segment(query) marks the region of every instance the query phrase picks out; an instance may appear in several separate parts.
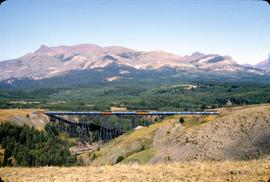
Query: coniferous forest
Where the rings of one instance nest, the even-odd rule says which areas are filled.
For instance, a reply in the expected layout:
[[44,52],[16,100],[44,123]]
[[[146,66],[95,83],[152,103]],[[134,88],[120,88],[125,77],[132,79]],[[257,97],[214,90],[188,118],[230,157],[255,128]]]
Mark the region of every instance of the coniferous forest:
[[70,154],[69,149],[69,145],[67,142],[60,139],[58,130],[52,125],[46,125],[45,131],[39,131],[33,128],[31,128],[25,125],[23,126],[18,126],[7,123],[2,123],[0,126],[0,140],[1,148],[5,150],[1,165],[4,166],[53,166],[57,165],[59,166],[64,165],[68,166],[69,165],[76,164],[76,158]]

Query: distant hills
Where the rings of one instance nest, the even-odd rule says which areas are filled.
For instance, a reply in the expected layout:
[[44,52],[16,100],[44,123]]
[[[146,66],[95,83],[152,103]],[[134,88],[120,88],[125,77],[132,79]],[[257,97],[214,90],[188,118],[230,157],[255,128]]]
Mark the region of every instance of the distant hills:
[[[265,70],[270,70],[269,62],[263,62],[255,66],[237,64],[230,56],[224,56],[216,54],[205,54],[197,52],[187,56],[179,56],[171,53],[160,51],[150,51],[150,52],[134,50],[118,46],[103,47],[92,44],[81,44],[79,45],[50,47],[43,45],[33,53],[29,53],[17,59],[0,61],[0,80],[2,84],[11,85],[23,81],[31,82],[57,80],[66,79],[72,77],[71,81],[75,83],[83,79],[95,81],[110,82],[122,80],[131,80],[150,78],[159,80],[162,76],[167,79],[194,80],[201,78],[209,79],[228,78],[227,81],[231,79],[252,79],[258,76],[261,77],[268,76]],[[76,80],[77,76],[79,80]]]

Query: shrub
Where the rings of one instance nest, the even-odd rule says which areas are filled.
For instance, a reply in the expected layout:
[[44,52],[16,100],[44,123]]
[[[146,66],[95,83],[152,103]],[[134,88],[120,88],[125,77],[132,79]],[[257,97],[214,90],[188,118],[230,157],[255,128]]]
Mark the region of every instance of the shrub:
[[180,123],[184,123],[185,121],[183,117],[182,116],[179,120]]
[[124,157],[123,156],[119,156],[116,161],[116,163],[118,163],[124,160]]
[[169,155],[165,157],[165,161],[172,161],[171,157]]
[[94,160],[98,157],[97,156],[95,153],[95,151],[91,157],[92,160]]

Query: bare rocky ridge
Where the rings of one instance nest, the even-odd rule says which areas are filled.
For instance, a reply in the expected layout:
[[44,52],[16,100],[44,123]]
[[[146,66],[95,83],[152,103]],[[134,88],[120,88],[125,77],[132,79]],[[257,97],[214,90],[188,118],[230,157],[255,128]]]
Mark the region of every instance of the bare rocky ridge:
[[0,77],[0,81],[12,78],[22,78],[26,77],[32,79],[42,79],[61,75],[74,70],[81,70],[102,69],[112,64],[131,67],[139,70],[154,69],[158,70],[158,69],[166,67],[194,71],[199,70],[214,71],[218,72],[222,71],[227,72],[234,72],[243,71],[249,73],[263,74],[263,71],[258,69],[237,64],[230,56],[222,56],[213,54],[207,55],[200,53],[195,53],[189,56],[184,56],[184,57],[161,51],[149,51],[151,52],[138,51],[118,46],[102,47],[92,44],[79,44],[81,45],[69,46],[64,46],[50,47],[43,45],[36,51],[32,53],[29,53],[17,59],[4,61],[0,61],[0,69],[1,73]]

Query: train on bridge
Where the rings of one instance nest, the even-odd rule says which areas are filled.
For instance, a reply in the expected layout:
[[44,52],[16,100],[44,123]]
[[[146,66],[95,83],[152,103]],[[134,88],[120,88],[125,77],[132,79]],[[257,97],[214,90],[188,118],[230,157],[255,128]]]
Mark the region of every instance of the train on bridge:
[[71,115],[84,116],[82,115],[89,116],[114,116],[112,115],[119,116],[143,116],[148,115],[153,116],[180,115],[218,115],[221,113],[214,111],[134,111],[116,112],[112,112],[104,111],[106,112],[98,111],[37,111],[36,114],[54,115]]

